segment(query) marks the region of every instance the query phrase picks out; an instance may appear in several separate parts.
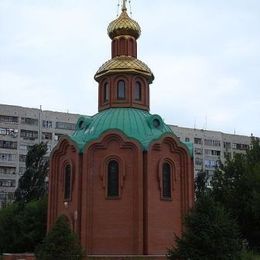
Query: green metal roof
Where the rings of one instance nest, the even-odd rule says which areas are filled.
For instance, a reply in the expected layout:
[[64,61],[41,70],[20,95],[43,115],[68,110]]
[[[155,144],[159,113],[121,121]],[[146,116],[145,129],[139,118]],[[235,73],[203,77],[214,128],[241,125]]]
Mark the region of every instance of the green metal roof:
[[[152,115],[148,112],[144,110],[131,108],[111,108],[98,113],[91,117],[81,116],[78,121],[75,132],[69,137],[77,146],[80,152],[83,152],[85,146],[92,141],[96,140],[104,133],[110,130],[116,130],[123,133],[126,136],[139,142],[143,150],[147,150],[151,142],[158,139],[164,135],[169,134],[174,135],[170,127],[165,124],[159,115]],[[192,147],[186,146],[191,154],[192,156]]]

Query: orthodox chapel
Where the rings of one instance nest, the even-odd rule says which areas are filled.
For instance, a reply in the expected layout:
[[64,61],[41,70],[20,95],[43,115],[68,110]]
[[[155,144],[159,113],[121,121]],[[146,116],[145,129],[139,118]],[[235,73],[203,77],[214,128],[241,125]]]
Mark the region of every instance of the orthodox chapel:
[[111,59],[107,61],[99,68],[94,77],[98,84],[98,113],[90,117],[84,116],[80,117],[77,123],[75,132],[71,135],[62,137],[51,155],[51,162],[49,176],[48,230],[51,229],[59,215],[65,215],[71,228],[78,236],[82,246],[88,255],[165,255],[168,248],[174,245],[174,234],[181,236],[183,218],[194,202],[194,186],[192,146],[181,142],[167,125],[163,121],[159,115],[149,113],[150,106],[149,89],[154,79],[154,75],[148,66],[137,58],[137,40],[142,32],[138,23],[128,16],[125,0],[123,0],[120,16],[109,24],[107,31],[111,41]]

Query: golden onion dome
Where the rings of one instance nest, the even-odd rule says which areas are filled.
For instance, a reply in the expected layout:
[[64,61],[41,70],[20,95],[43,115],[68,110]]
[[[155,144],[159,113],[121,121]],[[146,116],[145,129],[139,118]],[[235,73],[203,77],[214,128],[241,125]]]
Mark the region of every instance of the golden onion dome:
[[154,76],[152,72],[148,66],[146,64],[139,60],[133,57],[127,56],[125,56],[121,55],[123,56],[118,56],[111,59],[102,65],[96,73],[95,76],[95,80],[99,81],[100,78],[106,75],[117,73],[117,72],[122,73],[137,73],[142,75],[147,78],[149,83],[150,83],[154,80]]
[[123,8],[120,16],[109,24],[107,31],[110,38],[112,39],[118,36],[123,35],[128,35],[132,36],[136,39],[138,39],[141,34],[141,29],[138,23],[129,17],[127,13],[127,9],[125,8]]

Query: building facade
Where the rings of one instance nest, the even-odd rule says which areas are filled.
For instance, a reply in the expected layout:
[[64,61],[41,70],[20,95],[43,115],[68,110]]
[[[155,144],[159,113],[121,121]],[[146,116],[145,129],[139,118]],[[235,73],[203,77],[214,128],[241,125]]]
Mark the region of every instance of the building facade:
[[[25,157],[30,146],[43,141],[48,143],[49,153],[54,148],[61,136],[65,134],[69,135],[73,133],[76,127],[76,124],[80,116],[76,114],[48,111],[44,111],[40,109],[0,104],[0,208],[4,202],[12,200],[16,188],[20,177],[23,173],[25,169]],[[232,157],[237,153],[245,153],[250,146],[251,142],[250,136],[231,134],[215,131],[201,129],[181,127],[173,125],[168,125],[178,138],[183,142],[193,142],[193,152],[195,175],[198,171],[203,170],[207,171],[211,176],[219,160],[224,162],[226,154]]]
[[76,123],[80,115],[49,111],[44,111],[40,109],[22,107],[7,105],[0,105],[0,205],[13,199],[14,192],[18,184],[19,177],[25,172],[25,160],[28,149],[33,145],[42,141],[47,142],[48,148],[48,155],[56,144],[62,135],[72,133],[75,129]]
[[193,150],[194,164],[195,174],[202,170],[207,172],[209,175],[209,177],[213,175],[215,169],[218,165],[220,161],[224,163],[226,156],[230,156],[232,158],[237,153],[246,153],[246,150],[249,149],[251,142],[251,137],[239,135],[223,133],[219,131],[212,131],[208,130],[187,128],[170,125],[170,126],[173,131],[182,142],[193,142]]
[[89,255],[150,255],[165,256],[167,249],[174,244],[173,234],[181,236],[183,228],[183,218],[194,203],[194,174],[192,152],[192,147],[180,141],[159,115],[153,115],[149,113],[150,104],[149,89],[154,77],[148,66],[137,58],[137,41],[141,32],[140,25],[128,16],[124,0],[121,15],[108,25],[108,34],[112,41],[112,58],[102,65],[95,75],[95,79],[98,83],[98,107],[99,113],[90,117],[82,117],[78,120],[75,132],[71,135],[62,137],[51,154],[49,178],[48,230],[50,230],[60,215],[65,215],[72,230],[78,234],[81,244]]

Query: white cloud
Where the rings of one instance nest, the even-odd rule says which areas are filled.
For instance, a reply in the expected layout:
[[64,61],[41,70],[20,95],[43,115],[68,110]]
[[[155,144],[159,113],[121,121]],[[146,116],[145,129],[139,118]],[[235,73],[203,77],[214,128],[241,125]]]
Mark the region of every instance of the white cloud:
[[[196,120],[196,126],[202,128],[206,121],[209,129],[233,132],[234,126],[248,136],[252,131],[260,136],[259,114],[260,86],[259,64],[260,50],[260,37],[258,28],[260,4],[253,0],[207,1],[173,0],[164,0],[163,2],[153,1],[132,1],[134,15],[143,29],[143,34],[139,41],[139,58],[148,64],[154,72],[156,80],[151,87],[151,107],[153,113],[159,113],[169,123],[193,127]],[[92,77],[100,65],[110,58],[110,41],[106,34],[106,26],[116,15],[116,4],[106,0],[94,1],[77,0],[72,2],[68,0],[51,1],[0,0],[0,102],[35,107],[42,105],[47,109],[93,114],[97,111],[97,84]]]

